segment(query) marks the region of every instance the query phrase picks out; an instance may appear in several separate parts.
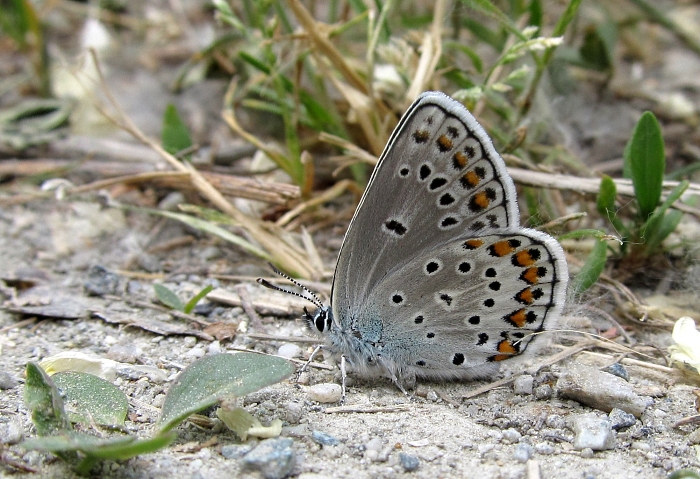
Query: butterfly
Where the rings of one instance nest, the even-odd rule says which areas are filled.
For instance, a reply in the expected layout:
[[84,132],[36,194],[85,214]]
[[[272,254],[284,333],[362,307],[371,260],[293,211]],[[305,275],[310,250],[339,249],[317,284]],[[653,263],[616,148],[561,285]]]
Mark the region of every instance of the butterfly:
[[403,116],[382,153],[345,235],[335,270],[329,306],[325,306],[311,292],[317,311],[304,315],[309,329],[323,338],[323,347],[347,360],[354,372],[362,376],[386,375],[404,392],[420,378],[432,380],[465,380],[489,376],[498,369],[498,363],[522,354],[536,335],[554,323],[564,307],[568,274],[563,248],[552,236],[520,225],[515,185],[486,132],[461,103],[440,92],[422,93]]

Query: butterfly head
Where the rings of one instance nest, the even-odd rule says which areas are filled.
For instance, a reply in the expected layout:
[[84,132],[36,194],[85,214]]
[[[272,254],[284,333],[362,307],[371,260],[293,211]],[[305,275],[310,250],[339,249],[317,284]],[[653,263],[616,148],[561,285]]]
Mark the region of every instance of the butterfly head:
[[332,309],[327,306],[320,306],[313,315],[304,307],[304,314],[303,318],[308,328],[315,333],[325,336],[329,333],[333,325],[333,318]]

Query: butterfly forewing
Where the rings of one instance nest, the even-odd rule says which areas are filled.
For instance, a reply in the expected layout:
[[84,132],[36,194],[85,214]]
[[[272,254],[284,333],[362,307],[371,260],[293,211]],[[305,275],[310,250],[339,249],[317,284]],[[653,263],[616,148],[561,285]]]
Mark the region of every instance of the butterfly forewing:
[[495,151],[488,136],[461,104],[440,93],[430,92],[422,95],[406,113],[393,134],[375,170],[346,235],[336,268],[331,302],[336,318],[342,322],[354,316],[358,307],[369,298],[373,290],[386,276],[423,251],[431,249],[463,234],[485,234],[489,231],[517,228],[519,223],[514,186],[499,155]]

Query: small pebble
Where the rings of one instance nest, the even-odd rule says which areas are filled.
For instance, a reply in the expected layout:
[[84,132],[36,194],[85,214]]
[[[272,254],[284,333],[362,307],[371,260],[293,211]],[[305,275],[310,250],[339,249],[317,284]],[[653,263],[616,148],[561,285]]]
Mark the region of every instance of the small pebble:
[[524,463],[531,459],[534,453],[534,450],[532,446],[526,443],[518,443],[515,447],[513,454],[513,458],[520,463]]
[[629,382],[629,374],[625,367],[619,363],[615,363],[603,369],[603,371],[612,374],[621,378],[628,382]]
[[551,398],[553,393],[552,387],[548,384],[544,384],[537,386],[534,390],[534,395],[537,400],[546,400]]
[[583,448],[580,453],[582,458],[584,458],[589,459],[594,457],[594,454],[593,449],[589,448]]
[[0,371],[0,390],[6,390],[14,388],[18,385],[18,381],[9,373],[5,371]]
[[419,458],[412,455],[401,452],[399,455],[399,462],[406,472],[412,472],[418,469],[420,462]]
[[342,389],[340,385],[333,383],[318,383],[307,388],[307,396],[310,400],[322,403],[332,403],[337,402],[341,399]]
[[539,443],[534,446],[535,451],[539,454],[546,455],[554,454],[553,453],[555,452],[554,447],[547,443]]
[[517,443],[520,439],[523,436],[518,431],[512,428],[503,431],[503,440],[504,440],[509,443]]
[[291,343],[286,343],[278,348],[278,355],[287,358],[294,358],[300,355],[301,351],[301,348],[295,344]]
[[426,399],[432,402],[436,402],[438,400],[438,396],[436,392],[434,390],[430,390],[426,395]]
[[628,413],[618,408],[614,408],[609,414],[608,417],[611,423],[613,429],[617,430],[622,429],[633,426],[636,422],[634,415]]
[[237,459],[242,457],[248,453],[253,449],[253,446],[249,444],[231,444],[222,446],[221,451],[222,456],[228,459]]
[[241,460],[247,468],[259,470],[265,479],[282,479],[290,474],[293,470],[295,463],[295,456],[292,448],[293,440],[290,438],[277,438],[265,440],[260,443],[252,450],[243,456]]
[[208,345],[207,350],[207,354],[212,355],[218,354],[222,353],[221,343],[217,340],[213,341]]
[[533,376],[529,375],[522,375],[515,378],[514,383],[514,390],[515,394],[524,395],[529,395],[533,393],[533,386],[534,380]]
[[612,431],[612,425],[607,417],[600,417],[594,414],[576,414],[570,418],[571,424],[571,428],[575,434],[573,442],[574,449],[581,450],[588,448],[595,450],[606,450],[615,448],[615,438]]
[[185,353],[185,356],[190,357],[199,358],[204,357],[206,353],[204,349],[200,347],[194,347]]
[[312,440],[316,443],[320,445],[327,446],[336,446],[341,442],[333,436],[326,433],[320,431],[314,430],[312,433]]
[[11,418],[8,422],[0,424],[0,443],[9,445],[16,444],[20,442],[24,439],[24,432],[21,423],[16,419]]
[[286,417],[287,421],[291,424],[298,424],[303,414],[303,404],[296,402],[290,402],[286,404]]

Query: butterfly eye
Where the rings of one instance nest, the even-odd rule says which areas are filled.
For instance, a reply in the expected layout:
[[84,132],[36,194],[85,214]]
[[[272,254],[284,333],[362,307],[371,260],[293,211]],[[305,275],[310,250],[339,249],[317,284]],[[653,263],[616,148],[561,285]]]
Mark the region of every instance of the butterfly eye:
[[315,320],[315,325],[319,332],[323,332],[325,328],[326,324],[326,311],[324,310],[320,310],[317,314]]

